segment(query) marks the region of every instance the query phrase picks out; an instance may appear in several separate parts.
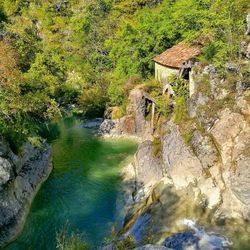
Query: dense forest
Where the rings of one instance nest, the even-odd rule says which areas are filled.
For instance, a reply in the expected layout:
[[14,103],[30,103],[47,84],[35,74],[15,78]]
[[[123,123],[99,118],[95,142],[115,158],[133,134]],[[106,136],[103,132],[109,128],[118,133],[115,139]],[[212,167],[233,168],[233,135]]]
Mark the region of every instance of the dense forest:
[[204,63],[212,63],[219,68],[228,60],[238,60],[240,51],[240,42],[244,33],[246,13],[249,9],[249,0],[81,0],[0,0],[0,99],[0,132],[10,141],[21,141],[27,138],[34,141],[38,125],[55,117],[70,109],[74,112],[84,117],[92,117],[101,116],[107,106],[123,105],[126,93],[123,87],[125,82],[132,76],[136,76],[143,81],[153,78],[153,66],[152,58],[166,49],[183,40],[203,46],[203,54],[199,59]]

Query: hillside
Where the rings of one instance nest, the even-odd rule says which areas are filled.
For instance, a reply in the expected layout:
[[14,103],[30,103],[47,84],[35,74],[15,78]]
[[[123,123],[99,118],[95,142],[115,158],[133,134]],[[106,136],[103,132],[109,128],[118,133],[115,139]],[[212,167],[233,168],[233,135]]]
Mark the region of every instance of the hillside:
[[[85,179],[92,164],[98,158],[97,166],[105,166],[109,180],[100,190],[109,197],[110,186],[119,181],[122,190],[115,189],[114,194],[119,196],[116,201],[121,226],[113,229],[108,239],[98,239],[104,242],[101,249],[135,249],[139,250],[164,249],[184,250],[189,249],[249,249],[250,194],[250,44],[250,0],[43,0],[0,0],[0,202],[0,246],[4,245],[16,237],[23,226],[33,198],[52,169],[53,152],[45,140],[53,145],[55,138],[76,151],[68,155],[61,143],[58,151],[59,159],[66,164],[61,174],[73,177],[71,166],[75,167],[75,172],[83,177],[71,194],[85,192],[78,189],[86,179],[95,187],[105,171],[94,172]],[[114,140],[121,137],[131,137],[140,143],[132,162],[122,170],[121,180],[109,172],[109,160],[115,166],[123,162],[129,146],[119,151],[120,144],[102,143],[106,136]],[[78,249],[92,249],[78,234],[53,231],[55,237],[51,240],[57,249],[67,250]],[[79,219],[69,208],[63,197],[59,197],[60,203],[77,223]],[[96,193],[90,205],[101,207]],[[73,203],[77,206],[88,202],[77,197]],[[87,161],[81,152],[82,148],[88,153]],[[97,133],[92,126],[99,127],[99,121],[103,121]],[[84,120],[98,118],[85,125]],[[91,150],[85,149],[84,145],[90,145]]]
[[0,5],[1,21],[1,65],[3,72],[1,76],[2,95],[1,106],[1,130],[14,144],[18,138],[26,137],[33,134],[37,124],[58,115],[66,109],[73,107],[73,111],[86,117],[94,117],[102,115],[107,105],[120,105],[125,102],[123,85],[130,77],[135,75],[143,79],[149,79],[153,77],[154,66],[152,60],[154,56],[180,41],[186,40],[192,43],[202,44],[204,52],[201,60],[214,64],[219,67],[229,59],[234,59],[238,57],[239,46],[245,29],[245,18],[249,5],[247,0],[231,1],[218,0],[214,1],[204,0],[200,1],[190,0],[160,0],[155,1],[141,0],[133,1],[129,0],[119,1],[106,0],[86,1],[58,1],[54,0],[36,1],[29,0],[19,1],[2,0]]

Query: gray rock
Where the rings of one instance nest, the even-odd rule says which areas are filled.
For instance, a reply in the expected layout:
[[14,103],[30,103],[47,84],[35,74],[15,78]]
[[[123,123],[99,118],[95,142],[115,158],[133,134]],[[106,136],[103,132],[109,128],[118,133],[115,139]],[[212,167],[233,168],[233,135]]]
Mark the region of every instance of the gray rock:
[[202,166],[199,160],[188,147],[183,140],[181,136],[177,126],[171,122],[168,122],[165,127],[166,131],[166,135],[164,135],[162,140],[163,154],[163,160],[164,164],[167,169],[167,172],[173,181],[174,184],[177,189],[186,188],[190,183],[195,184],[201,176],[202,172]]
[[169,250],[171,249],[163,246],[159,246],[153,245],[148,244],[148,245],[143,246],[135,248],[133,249],[136,250]]
[[[24,147],[22,157],[14,156],[13,152],[7,147],[7,155],[14,159],[13,164],[9,163],[9,159],[1,157],[0,160],[0,183],[5,186],[4,189],[0,190],[0,248],[2,246],[14,238],[21,232],[23,226],[31,203],[42,182],[47,178],[52,169],[51,154],[51,148],[46,144],[44,144],[44,150],[37,149],[28,144]],[[4,184],[8,181],[8,185]]]
[[111,130],[114,128],[116,123],[113,120],[109,119],[105,119],[100,126],[98,132],[100,134],[110,134]]
[[203,74],[209,75],[211,79],[213,79],[217,78],[218,74],[216,70],[212,65],[210,65],[206,66],[203,70]]
[[143,136],[147,133],[146,137],[149,138],[148,134],[151,134],[152,131],[148,125],[149,122],[146,121],[145,117],[147,113],[147,106],[149,102],[148,99],[149,98],[151,99],[144,91],[138,88],[135,88],[130,92],[128,100],[128,104],[126,109],[126,113],[122,118],[115,120],[115,124],[114,128],[110,131],[110,134],[119,135],[123,134],[128,135],[133,135],[145,137]]
[[237,162],[236,172],[232,174],[231,179],[231,184],[233,193],[235,194],[238,199],[246,205],[249,206],[249,212],[250,210],[250,158],[243,158]]
[[184,249],[182,250],[189,249],[195,249],[200,250],[204,249],[209,250],[220,250],[229,249],[229,248],[232,244],[228,239],[223,236],[217,235],[213,233],[206,233],[204,230],[197,227],[194,227],[192,231],[187,231],[175,234],[174,235],[169,237],[165,240],[164,245],[173,249],[179,250]]
[[245,91],[249,89],[250,89],[250,80],[248,79],[244,80],[237,81],[236,85],[236,89],[239,96],[240,95]]
[[130,115],[134,116],[135,122],[135,129],[136,133],[142,133],[143,130],[145,125],[145,119],[146,103],[143,90],[135,89],[131,91],[128,99],[129,103],[127,107],[127,114]]
[[0,192],[1,190],[2,189],[4,184],[5,184],[10,180],[13,175],[13,171],[12,167],[10,163],[7,159],[0,157]]
[[193,118],[197,116],[198,114],[197,110],[199,106],[203,106],[207,104],[209,100],[209,97],[205,95],[200,92],[193,94],[191,99],[188,102],[188,113],[191,118]]
[[228,62],[225,64],[225,68],[226,72],[231,73],[238,73],[238,65],[234,63],[230,62]]
[[82,125],[83,128],[92,129],[98,129],[102,123],[103,122],[103,118],[94,118],[96,119],[89,120]]
[[135,156],[135,160],[136,178],[137,183],[142,183],[146,184],[150,182],[155,182],[160,180],[163,176],[163,167],[162,162],[159,156],[155,155],[153,143],[150,141],[144,141],[139,147],[137,152]]
[[0,156],[6,156],[7,155],[9,151],[8,150],[8,145],[1,137],[0,139]]
[[211,138],[205,135],[202,135],[200,132],[196,131],[193,134],[191,142],[193,150],[201,162],[203,167],[204,168],[208,168],[213,166],[218,159],[218,153],[215,146],[212,141]]

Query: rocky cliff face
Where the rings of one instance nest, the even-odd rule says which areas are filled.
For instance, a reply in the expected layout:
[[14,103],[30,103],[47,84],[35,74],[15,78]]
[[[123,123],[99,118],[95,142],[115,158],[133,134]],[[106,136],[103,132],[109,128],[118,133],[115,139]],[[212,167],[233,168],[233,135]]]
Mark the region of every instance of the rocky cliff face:
[[15,155],[8,146],[7,143],[2,140],[0,142],[0,246],[2,246],[17,236],[21,230],[23,226],[33,198],[38,190],[41,184],[48,176],[52,169],[51,152],[49,145],[45,144],[43,149],[39,149],[35,148],[29,144],[26,144],[20,156]]
[[147,121],[146,118],[148,101],[147,99],[147,95],[143,89],[137,87],[130,92],[128,99],[128,103],[126,109],[126,114],[122,118],[113,120],[109,119],[105,119],[103,123],[101,124],[99,132],[102,134],[107,134],[115,136],[126,135],[130,135],[140,137],[143,141],[151,137],[151,133],[152,131],[150,121]]
[[[113,132],[119,128],[120,133],[137,134],[143,138],[142,143],[139,147],[133,163],[125,171],[126,188],[130,193],[126,192],[127,205],[128,209],[123,231],[132,234],[138,242],[154,234],[154,242],[158,242],[175,231],[184,230],[175,223],[185,217],[194,219],[204,224],[214,225],[225,224],[229,221],[250,221],[250,67],[247,50],[248,46],[243,54],[244,58],[240,65],[230,63],[225,66],[225,73],[222,77],[212,66],[198,66],[193,69],[192,76],[192,94],[187,103],[188,113],[188,119],[182,122],[185,124],[175,123],[174,115],[169,119],[158,126],[157,130],[152,136],[145,119],[145,104],[142,93],[138,89],[131,91],[129,106],[126,116],[114,126]],[[127,130],[124,122],[130,117],[133,122],[132,130]],[[249,230],[249,222],[243,225]],[[185,138],[188,133],[188,140]]]

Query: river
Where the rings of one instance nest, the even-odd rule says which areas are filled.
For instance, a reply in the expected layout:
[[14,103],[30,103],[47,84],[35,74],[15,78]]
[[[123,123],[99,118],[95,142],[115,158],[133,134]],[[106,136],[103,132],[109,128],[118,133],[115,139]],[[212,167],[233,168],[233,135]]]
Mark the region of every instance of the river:
[[121,182],[119,175],[119,171],[124,164],[130,159],[135,152],[137,147],[136,143],[130,140],[124,139],[103,139],[94,135],[92,130],[83,128],[80,122],[73,118],[68,118],[51,125],[50,140],[52,146],[54,170],[48,179],[42,186],[34,200],[23,231],[16,241],[10,244],[6,249],[11,250],[26,250],[30,249],[34,250],[55,249],[56,243],[56,233],[66,227],[69,232],[79,232],[84,233],[87,241],[94,247],[99,246],[104,239],[109,235],[116,218],[116,202],[119,191],[119,185]]

